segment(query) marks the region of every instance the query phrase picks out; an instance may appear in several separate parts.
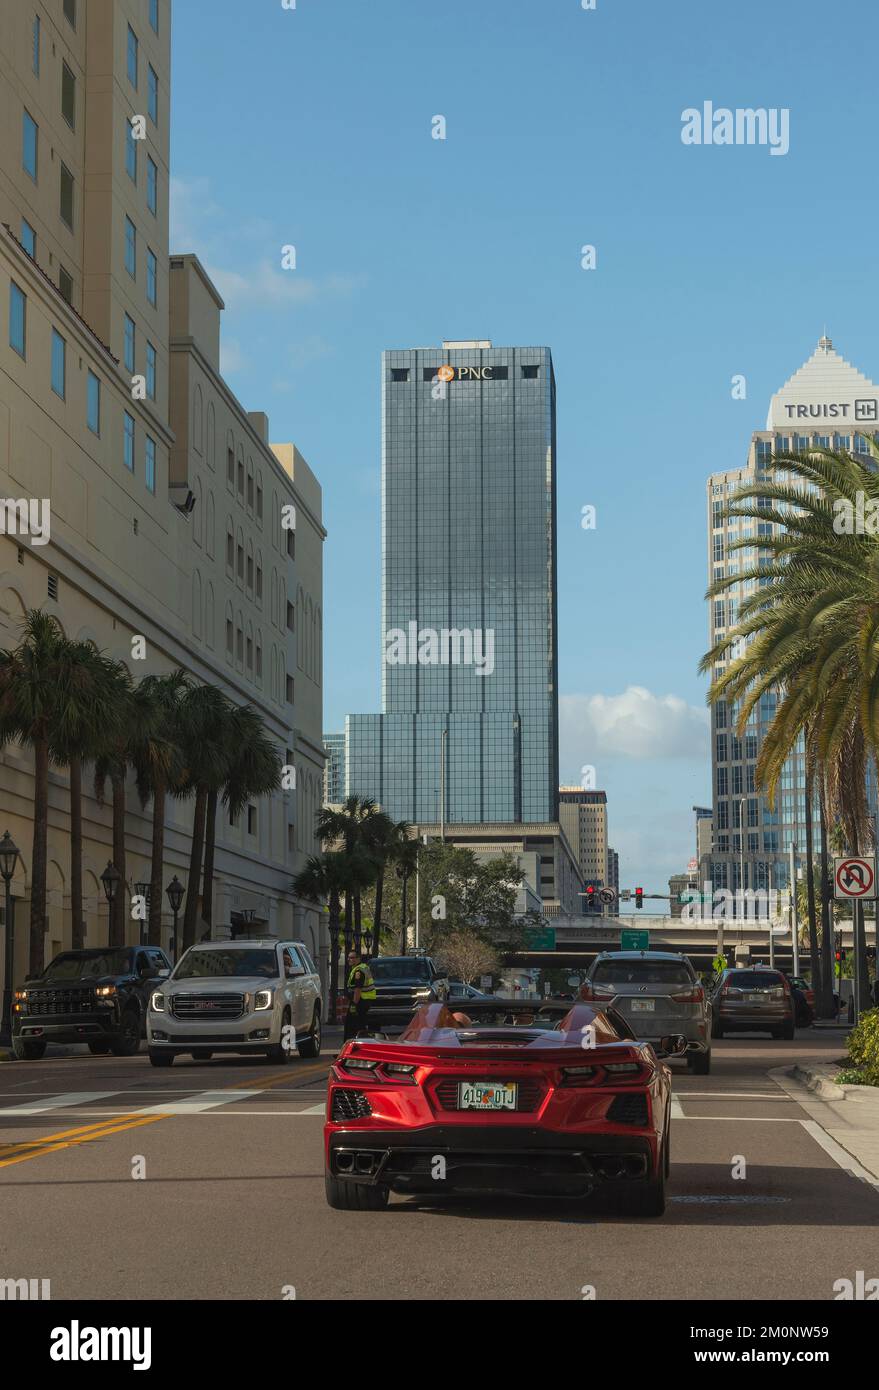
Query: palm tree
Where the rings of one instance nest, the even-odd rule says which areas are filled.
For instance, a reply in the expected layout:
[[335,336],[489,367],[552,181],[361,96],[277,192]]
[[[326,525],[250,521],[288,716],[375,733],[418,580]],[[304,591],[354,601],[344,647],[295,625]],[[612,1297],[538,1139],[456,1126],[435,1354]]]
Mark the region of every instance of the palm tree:
[[[364,889],[377,878],[378,864],[371,845],[372,823],[380,816],[388,823],[374,800],[350,795],[339,808],[321,807],[316,816],[316,831],[318,839],[324,844],[339,845],[345,855],[349,871],[349,879],[345,894],[345,939],[346,955],[353,939],[359,947],[361,935],[361,896]],[[373,871],[370,876],[370,859]]]
[[306,901],[317,903],[324,901],[328,903],[330,945],[329,1018],[335,1020],[337,1007],[340,946],[340,900],[348,879],[348,867],[341,852],[325,852],[318,856],[309,856],[305,866],[294,879],[291,885],[291,891]]
[[138,684],[135,698],[140,714],[131,751],[138,793],[144,807],[152,796],[151,866],[148,929],[148,944],[160,946],[163,897],[165,815],[167,795],[180,787],[184,779],[179,712],[181,703],[190,688],[190,683],[182,669],[161,676],[147,675]]
[[[826,795],[829,814],[842,820],[851,853],[868,843],[870,828],[866,796],[866,761],[879,750],[879,538],[847,521],[879,505],[879,476],[864,458],[830,449],[810,449],[805,453],[778,453],[771,462],[772,477],[748,483],[730,499],[726,514],[774,524],[779,528],[774,536],[760,536],[759,545],[770,557],[740,574],[728,574],[710,587],[709,597],[722,593],[738,582],[754,584],[740,605],[739,621],[702,660],[703,671],[732,655],[729,668],[713,681],[709,699],[741,699],[738,728],[741,734],[763,693],[780,691],[778,708],[763,743],[757,767],[758,782],[773,799],[782,768],[800,736],[810,731],[806,752]],[[867,980],[863,932],[860,941],[862,980]],[[754,544],[749,536],[731,546],[739,550]],[[879,462],[879,447],[867,440],[875,462]],[[740,642],[746,645],[741,656],[732,651]]]
[[386,868],[393,858],[398,844],[403,836],[407,836],[410,828],[406,822],[395,823],[382,811],[377,812],[364,823],[364,846],[374,861],[376,868],[374,883],[374,906],[372,932],[367,933],[367,954],[371,953],[371,944],[380,942],[384,891],[384,880]]
[[199,886],[204,848],[208,795],[222,784],[227,746],[229,702],[218,688],[208,685],[189,687],[181,699],[178,711],[180,744],[184,768],[182,781],[173,794],[182,797],[195,794],[187,894],[184,914],[183,949],[194,944],[199,901]]
[[94,760],[106,745],[121,730],[124,711],[122,665],[108,658],[91,640],[66,643],[65,659],[70,669],[71,716],[63,727],[59,726],[52,734],[51,751],[53,761],[68,767],[70,808],[72,949],[81,949],[85,942],[85,921],[83,907],[82,876],[83,833],[82,828],[82,762]]
[[46,922],[47,890],[49,768],[54,749],[69,749],[76,743],[89,719],[88,704],[92,695],[88,670],[76,660],[76,644],[69,644],[57,619],[39,609],[30,611],[23,621],[20,641],[15,649],[0,651],[0,744],[12,739],[34,750],[34,807],[30,919],[29,972],[32,976],[43,971]]

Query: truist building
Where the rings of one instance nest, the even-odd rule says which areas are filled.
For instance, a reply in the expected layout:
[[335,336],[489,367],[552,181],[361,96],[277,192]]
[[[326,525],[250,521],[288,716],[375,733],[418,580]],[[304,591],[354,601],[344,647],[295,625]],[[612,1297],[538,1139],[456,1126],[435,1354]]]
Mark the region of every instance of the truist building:
[[496,348],[483,340],[383,353],[382,652],[382,714],[348,716],[346,727],[346,792],[375,798],[392,817],[417,822],[548,822],[557,816],[558,755],[556,571],[555,392],[551,355],[547,348]]
[[[745,518],[723,519],[725,499],[744,483],[762,477],[773,452],[804,450],[813,445],[867,454],[865,435],[879,430],[879,387],[839,356],[824,336],[810,358],[771,399],[766,428],[753,434],[744,467],[712,474],[707,484],[708,581],[744,571],[769,554],[761,552],[761,540],[775,532],[774,523]],[[713,842],[711,851],[700,854],[700,881],[711,880],[715,889],[786,889],[789,884],[789,852],[793,844],[797,866],[805,865],[805,771],[802,745],[784,767],[774,809],[756,789],[756,764],[761,743],[776,711],[777,694],[766,692],[741,739],[736,732],[736,711],[723,701],[712,708]],[[738,581],[723,597],[709,601],[709,645],[738,622],[739,607],[748,589]],[[876,811],[875,772],[871,766],[868,773],[868,801]],[[729,544],[740,537],[753,541],[745,550],[732,550]]]

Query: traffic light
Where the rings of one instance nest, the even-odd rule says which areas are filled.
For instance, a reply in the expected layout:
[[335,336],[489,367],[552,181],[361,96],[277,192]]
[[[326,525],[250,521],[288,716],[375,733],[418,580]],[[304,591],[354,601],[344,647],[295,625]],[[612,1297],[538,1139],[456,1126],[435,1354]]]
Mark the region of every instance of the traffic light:
[[592,913],[596,910],[596,890],[594,884],[590,884],[586,886],[585,897],[585,910],[587,914]]
[[635,902],[636,908],[641,909],[643,906],[643,887],[636,887],[635,892]]

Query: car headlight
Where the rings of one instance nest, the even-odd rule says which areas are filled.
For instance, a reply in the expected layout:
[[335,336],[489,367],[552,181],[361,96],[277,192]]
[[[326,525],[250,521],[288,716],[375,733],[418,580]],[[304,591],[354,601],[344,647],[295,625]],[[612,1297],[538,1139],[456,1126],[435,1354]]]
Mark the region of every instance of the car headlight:
[[97,999],[102,1000],[111,998],[117,994],[117,989],[115,985],[106,985],[102,986],[96,986],[95,993]]
[[26,1001],[27,997],[27,990],[21,989],[23,990],[16,990],[14,993],[14,997],[16,1001]]
[[272,1006],[272,989],[264,989],[256,992],[254,996],[254,1011],[261,1011],[270,1009]]
[[427,998],[431,996],[432,990],[428,988],[424,989],[419,989],[415,991],[415,998]]
[[158,991],[154,991],[150,998],[150,1007],[151,1011],[160,1012],[165,1012],[165,995]]

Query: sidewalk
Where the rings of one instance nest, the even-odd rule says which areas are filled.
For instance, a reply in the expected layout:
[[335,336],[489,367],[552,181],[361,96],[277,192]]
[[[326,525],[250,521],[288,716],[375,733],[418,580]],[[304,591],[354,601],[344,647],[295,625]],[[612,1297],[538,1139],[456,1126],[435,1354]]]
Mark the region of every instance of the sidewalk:
[[843,1064],[806,1061],[791,1068],[772,1071],[771,1075],[785,1091],[795,1099],[831,1140],[856,1161],[849,1168],[858,1176],[879,1184],[879,1088],[859,1085],[839,1085],[835,1079],[843,1069]]

